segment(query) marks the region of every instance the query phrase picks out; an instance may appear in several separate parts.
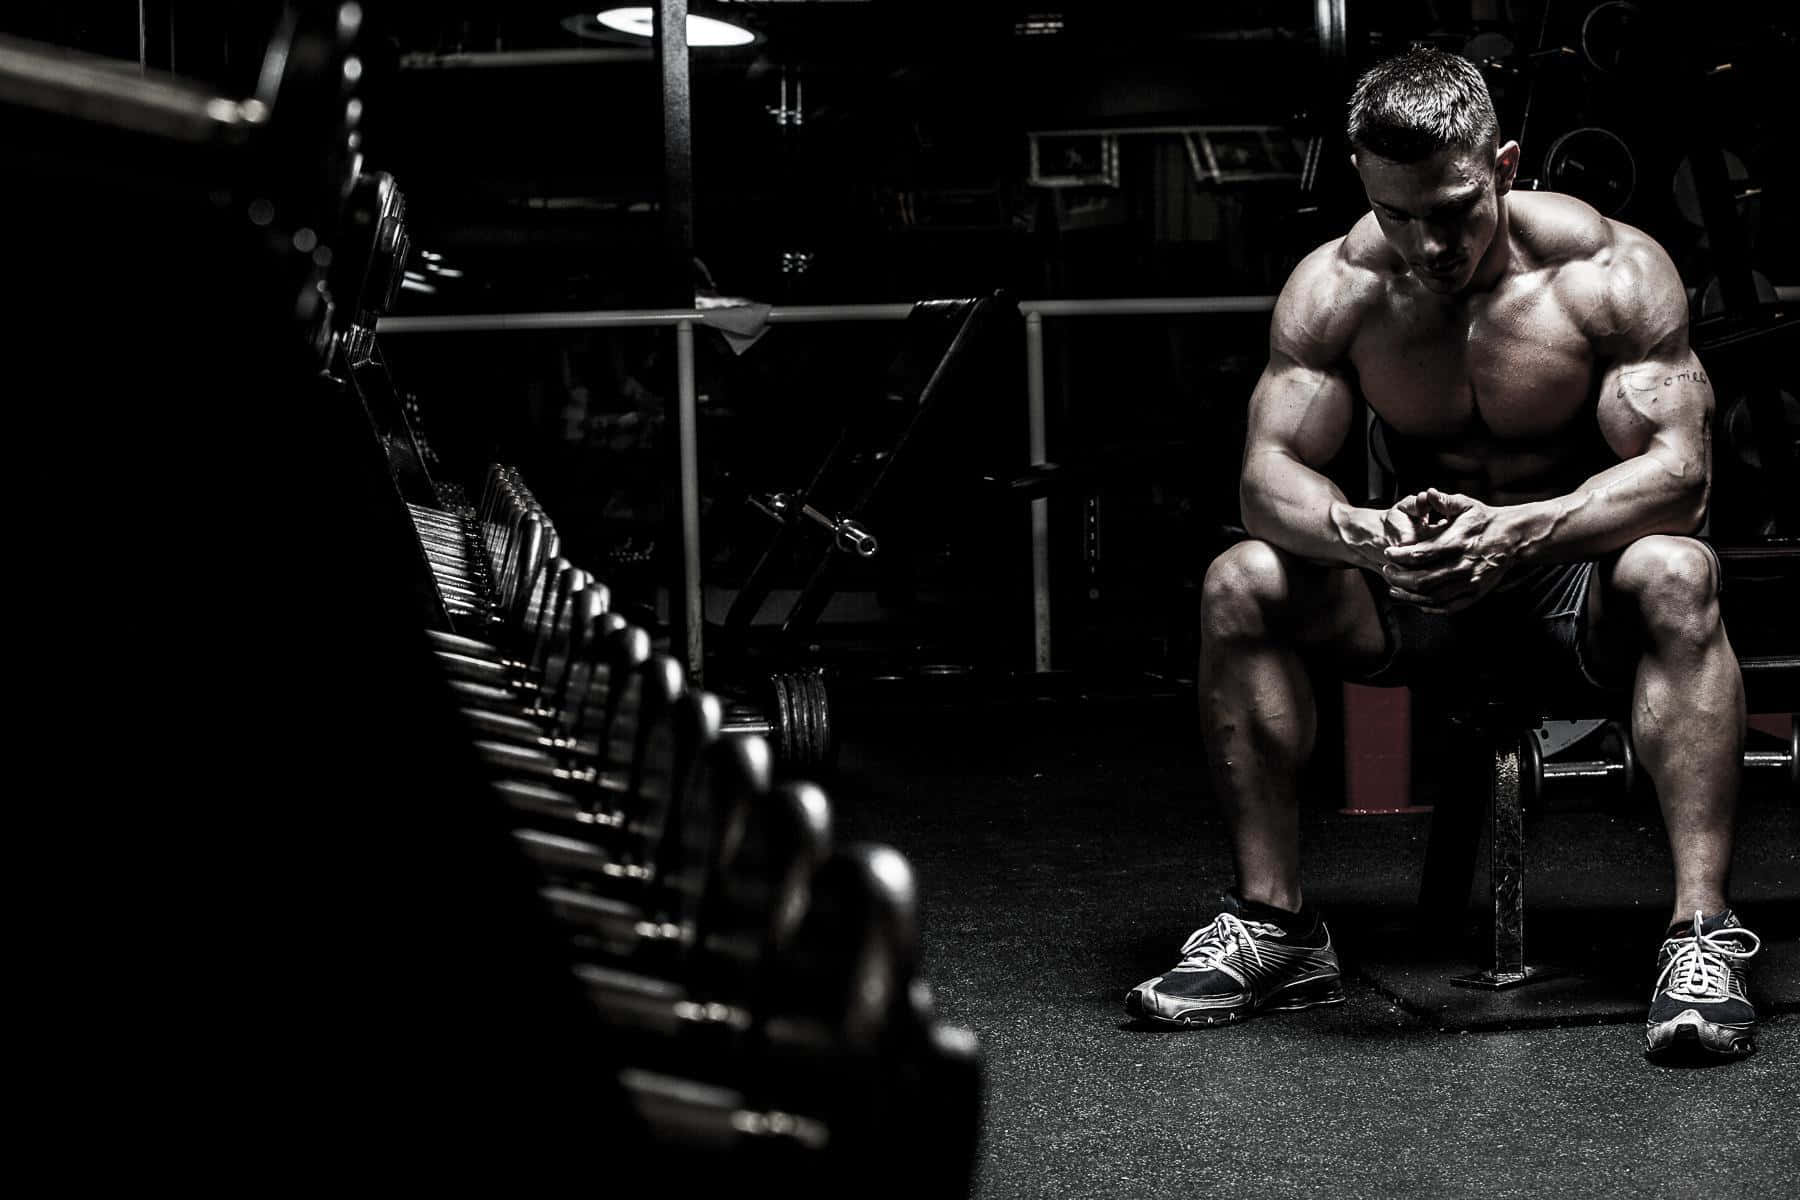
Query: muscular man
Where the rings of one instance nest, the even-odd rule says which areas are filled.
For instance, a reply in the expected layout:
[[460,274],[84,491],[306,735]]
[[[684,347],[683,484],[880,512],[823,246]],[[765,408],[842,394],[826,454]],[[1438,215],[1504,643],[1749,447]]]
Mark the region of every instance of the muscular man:
[[[1343,238],[1317,248],[1295,268],[1274,309],[1268,365],[1253,393],[1240,493],[1248,539],[1216,559],[1204,579],[1199,687],[1209,764],[1230,831],[1239,886],[1217,918],[1187,939],[1179,965],[1131,991],[1126,1010],[1147,1022],[1194,1026],[1341,1001],[1338,962],[1325,926],[1303,900],[1297,857],[1297,776],[1315,741],[1315,712],[1306,663],[1326,664],[1351,681],[1467,689],[1514,685],[1536,695],[1573,685],[1628,690],[1634,745],[1660,796],[1676,865],[1673,921],[1657,955],[1645,1052],[1693,1049],[1729,1057],[1751,1052],[1754,1013],[1744,991],[1743,963],[1760,945],[1730,911],[1725,892],[1744,718],[1741,678],[1718,611],[1719,561],[1693,534],[1709,503],[1711,388],[1688,343],[1686,294],[1667,254],[1648,236],[1564,195],[1511,192],[1521,148],[1502,141],[1480,72],[1458,57],[1419,46],[1368,71],[1355,88],[1347,127],[1371,210]],[[1379,415],[1409,495],[1387,511],[1355,506],[1319,471],[1349,437],[1356,393]]]

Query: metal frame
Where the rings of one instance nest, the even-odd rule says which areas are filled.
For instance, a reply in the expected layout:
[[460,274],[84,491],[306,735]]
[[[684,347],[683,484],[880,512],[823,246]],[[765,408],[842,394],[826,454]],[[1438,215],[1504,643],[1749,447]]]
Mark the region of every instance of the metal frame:
[[[1019,304],[1025,320],[1026,364],[1031,466],[1041,466],[1048,461],[1046,426],[1043,323],[1045,318],[1207,315],[1272,311],[1276,298],[1272,295],[1240,296],[1026,301]],[[1031,500],[1034,671],[1041,673],[1052,670],[1054,644],[1050,600],[1048,498]]]
[[1292,180],[1300,178],[1302,171],[1223,169],[1219,164],[1215,138],[1219,135],[1255,135],[1262,146],[1263,156],[1271,167],[1277,163],[1272,145],[1278,139],[1296,141],[1283,125],[1209,125],[1196,127],[1182,134],[1195,184],[1224,184],[1276,180]]
[[[383,335],[427,333],[654,327],[674,327],[677,336],[679,381],[677,401],[680,428],[690,428],[697,415],[692,356],[693,326],[719,310],[667,309],[501,313],[381,318],[377,331]],[[1273,295],[1025,301],[1018,306],[1023,314],[1030,463],[1039,467],[1048,461],[1043,325],[1046,318],[1214,315],[1271,311],[1276,299]],[[1050,599],[1048,499],[1031,501],[1034,670],[1044,672],[1051,670],[1053,645]],[[780,306],[768,311],[768,324],[792,324],[903,320],[914,310],[911,302]],[[683,438],[680,450],[684,543],[698,551],[698,438]],[[698,605],[700,582],[697,564],[687,586],[687,603]],[[1800,299],[1800,287],[1778,287],[1778,296],[1785,301]],[[686,653],[698,658],[701,648],[697,632],[690,638]]]
[[1522,737],[1504,724],[1490,731],[1492,762],[1488,794],[1492,909],[1486,967],[1474,974],[1452,978],[1453,985],[1489,990],[1503,990],[1543,977],[1541,971],[1524,962],[1524,898],[1523,811],[1528,760],[1536,749],[1535,732],[1527,728]]
[[[1117,131],[1066,130],[1062,131],[1036,131],[1028,134],[1029,150],[1029,185],[1048,188],[1091,187],[1117,188],[1119,184],[1119,147]],[[1041,160],[1040,138],[1093,138],[1098,140],[1099,162],[1095,171],[1085,174],[1045,174]]]

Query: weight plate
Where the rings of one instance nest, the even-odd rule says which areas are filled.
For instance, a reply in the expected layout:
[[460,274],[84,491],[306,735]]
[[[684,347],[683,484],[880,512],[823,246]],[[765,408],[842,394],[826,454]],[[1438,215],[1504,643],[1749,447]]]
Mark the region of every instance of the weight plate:
[[1519,770],[1523,803],[1530,805],[1543,794],[1544,772],[1544,757],[1536,731],[1531,729],[1520,738]]
[[773,714],[774,720],[773,737],[774,747],[777,757],[784,762],[791,761],[794,717],[791,702],[791,697],[786,686],[786,676],[777,672],[768,676],[773,698]]
[[791,767],[802,768],[807,764],[809,749],[809,721],[803,676],[793,673],[783,675],[788,692],[793,719],[793,735],[791,740],[789,763]]
[[790,764],[803,762],[806,748],[805,711],[798,680],[792,673],[782,675],[782,686],[787,699],[787,709],[789,716],[786,745],[786,761]]
[[1610,130],[1595,126],[1584,126],[1565,133],[1552,142],[1544,157],[1543,173],[1546,189],[1571,194],[1591,204],[1604,215],[1616,215],[1626,206],[1635,190],[1637,171],[1635,159],[1626,143]]
[[800,733],[795,765],[809,768],[816,765],[817,741],[817,723],[816,702],[813,685],[813,677],[808,674],[797,674],[794,678],[793,688],[800,717]]
[[1639,781],[1636,758],[1628,726],[1617,720],[1609,720],[1606,724],[1599,743],[1599,748],[1603,761],[1620,761],[1623,769],[1620,794],[1625,797],[1635,797]]
[[822,672],[816,676],[819,732],[819,751],[818,760],[821,766],[829,766],[835,757],[835,732],[832,725],[828,688]]
[[1603,719],[1588,719],[1584,720],[1544,720],[1537,733],[1543,758],[1548,759],[1587,736],[1605,723]]
[[1640,794],[1641,780],[1635,751],[1629,731],[1621,726],[1619,738],[1619,756],[1623,765],[1623,773],[1622,780],[1624,792],[1627,796],[1636,796]]
[[1651,65],[1650,23],[1635,4],[1621,0],[1610,0],[1591,9],[1584,18],[1580,32],[1580,43],[1583,54],[1594,68],[1606,74],[1638,74]]
[[827,689],[822,670],[771,673],[767,678],[771,700],[771,745],[784,767],[804,770],[826,765],[834,753],[834,742]]

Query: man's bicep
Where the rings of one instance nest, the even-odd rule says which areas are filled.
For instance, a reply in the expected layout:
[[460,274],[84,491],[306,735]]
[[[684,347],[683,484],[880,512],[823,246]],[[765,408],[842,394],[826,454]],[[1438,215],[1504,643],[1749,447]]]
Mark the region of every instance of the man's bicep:
[[1674,442],[1681,450],[1705,452],[1713,405],[1711,383],[1689,344],[1687,299],[1679,275],[1662,247],[1636,230],[1618,228],[1618,250],[1608,270],[1604,309],[1611,328],[1599,347],[1612,364],[1603,378],[1598,407],[1599,423],[1609,445],[1622,458],[1636,457],[1660,446],[1666,453]]
[[1349,383],[1337,370],[1310,366],[1275,353],[1251,396],[1245,464],[1257,455],[1273,453],[1291,457],[1310,467],[1321,467],[1340,451],[1349,431],[1353,410],[1353,395]]
[[1603,379],[1597,414],[1600,428],[1610,448],[1623,460],[1654,452],[1705,472],[1710,466],[1710,436],[1714,399],[1710,382],[1701,363],[1682,339],[1677,347],[1664,344],[1645,357],[1613,364]]

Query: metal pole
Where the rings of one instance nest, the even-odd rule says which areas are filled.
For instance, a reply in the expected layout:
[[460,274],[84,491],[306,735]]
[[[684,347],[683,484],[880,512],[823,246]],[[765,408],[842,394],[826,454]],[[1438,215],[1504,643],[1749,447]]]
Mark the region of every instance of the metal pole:
[[[381,318],[376,331],[383,336],[409,333],[538,330],[673,326],[683,320],[705,322],[705,311],[688,308],[569,311],[507,313],[451,314],[428,316],[387,316]],[[806,305],[774,307],[766,317],[770,325],[862,321],[897,321],[906,319],[916,306],[910,303],[899,302],[849,305]]]
[[1347,55],[1347,21],[1345,0],[1315,0],[1315,26],[1322,54],[1329,63],[1341,63]]
[[1209,315],[1271,311],[1276,301],[1275,295],[1235,295],[1237,296],[1175,297],[1025,301],[1018,306],[1025,314],[1036,313],[1048,316]]
[[1483,736],[1490,740],[1488,798],[1490,850],[1490,926],[1485,967],[1474,975],[1452,978],[1454,985],[1490,990],[1508,989],[1544,977],[1545,972],[1525,964],[1524,933],[1524,880],[1523,811],[1527,755],[1523,753],[1523,738],[1536,739],[1535,730],[1518,733],[1518,720],[1491,717],[1482,723]]
[[[429,332],[572,329],[672,325],[686,319],[704,322],[705,312],[688,307],[675,306],[659,309],[621,310],[589,310],[382,317],[377,328],[382,335]],[[1025,301],[1018,306],[1028,320],[1034,314],[1046,317],[1213,315],[1271,311],[1277,298],[1269,295],[1087,300]],[[768,324],[905,320],[916,306],[910,301],[836,305],[784,305],[772,307],[767,316]]]
[[[660,84],[663,159],[662,202],[665,278],[658,300],[673,307],[693,306],[694,204],[692,166],[690,70],[687,36],[688,0],[658,0],[653,9],[653,37]],[[670,645],[682,660],[694,685],[702,683],[702,607],[698,513],[697,412],[693,375],[693,326],[690,319],[677,322],[677,401],[670,416],[674,434],[673,488],[664,487],[669,534],[679,547],[674,576],[669,585]]]
[[652,52],[637,48],[615,49],[562,49],[448,53],[418,52],[401,55],[397,67],[402,71],[509,68],[627,63],[641,63],[653,60]]
[[[1033,603],[1034,667],[1037,672],[1050,671],[1052,662],[1052,641],[1049,576],[1048,498],[1041,497],[1031,501],[1031,540]],[[1043,318],[1041,312],[1026,313],[1025,320],[1029,450],[1031,465],[1036,466],[1047,462],[1046,411],[1043,346]]]
[[653,11],[655,53],[659,72],[662,121],[663,174],[661,198],[665,252],[669,277],[660,299],[683,306],[693,304],[692,263],[695,234],[692,157],[690,67],[687,37],[688,0],[658,0]]
[[1508,983],[1525,978],[1524,948],[1523,847],[1521,758],[1517,738],[1502,737],[1494,749],[1494,768],[1491,786],[1490,867],[1493,897],[1490,951],[1491,973],[1497,983]]
[[[679,386],[676,424],[678,444],[681,565],[677,574],[685,586],[679,595],[671,594],[672,636],[679,635],[678,646],[692,686],[703,685],[703,637],[704,619],[701,573],[699,458],[697,431],[697,394],[694,365],[694,333],[692,321],[681,321],[676,325],[677,365]],[[682,607],[678,618],[674,610],[677,601]]]

